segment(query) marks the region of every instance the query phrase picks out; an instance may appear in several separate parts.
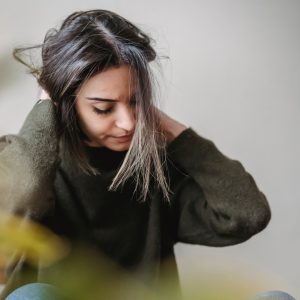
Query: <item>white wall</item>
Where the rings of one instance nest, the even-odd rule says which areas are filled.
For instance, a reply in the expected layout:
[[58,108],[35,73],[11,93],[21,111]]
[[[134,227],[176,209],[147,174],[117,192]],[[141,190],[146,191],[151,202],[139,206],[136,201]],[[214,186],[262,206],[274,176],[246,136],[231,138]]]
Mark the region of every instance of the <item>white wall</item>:
[[58,24],[67,15],[77,9],[103,8],[115,11],[142,27],[156,39],[158,53],[170,55],[170,61],[164,61],[167,93],[164,102],[165,111],[174,117],[191,126],[200,134],[213,140],[227,156],[240,160],[248,171],[254,176],[259,187],[268,197],[273,213],[272,220],[267,229],[244,244],[218,249],[198,246],[178,245],[176,249],[183,285],[187,288],[191,273],[197,278],[200,287],[205,284],[205,277],[224,278],[230,274],[233,284],[242,278],[255,291],[262,289],[285,289],[300,299],[300,265],[298,256],[300,252],[300,196],[299,188],[300,168],[300,145],[299,136],[300,116],[299,90],[300,68],[300,1],[294,0],[195,0],[135,1],[49,0],[0,1],[0,134],[17,132],[23,120],[37,98],[37,85],[21,65],[12,60],[11,53],[13,46],[40,43],[47,29]]

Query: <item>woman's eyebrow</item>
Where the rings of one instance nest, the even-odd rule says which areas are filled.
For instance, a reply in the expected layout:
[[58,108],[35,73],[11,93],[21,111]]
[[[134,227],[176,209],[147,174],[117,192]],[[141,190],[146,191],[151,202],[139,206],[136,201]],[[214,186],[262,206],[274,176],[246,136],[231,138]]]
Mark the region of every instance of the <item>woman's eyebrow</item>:
[[86,99],[91,100],[97,101],[110,102],[118,102],[118,100],[112,99],[103,98],[95,97],[86,97]]

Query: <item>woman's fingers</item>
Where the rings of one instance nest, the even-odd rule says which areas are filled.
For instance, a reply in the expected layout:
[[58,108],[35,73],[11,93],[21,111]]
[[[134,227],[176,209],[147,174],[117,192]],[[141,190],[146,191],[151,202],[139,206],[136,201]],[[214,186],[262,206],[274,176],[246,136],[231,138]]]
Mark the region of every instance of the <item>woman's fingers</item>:
[[50,101],[50,97],[48,93],[43,89],[41,89],[40,95],[39,99],[44,100],[48,100],[49,99]]

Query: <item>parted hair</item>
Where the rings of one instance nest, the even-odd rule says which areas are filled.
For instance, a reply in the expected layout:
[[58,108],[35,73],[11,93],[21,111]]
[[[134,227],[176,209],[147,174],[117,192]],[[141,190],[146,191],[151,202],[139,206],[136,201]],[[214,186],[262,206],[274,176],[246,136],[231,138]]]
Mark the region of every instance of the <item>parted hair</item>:
[[[51,99],[56,104],[58,120],[61,130],[61,143],[64,154],[71,158],[82,171],[92,176],[99,173],[89,162],[84,151],[84,141],[86,137],[80,128],[75,108],[76,92],[85,81],[95,75],[112,67],[118,67],[125,64],[129,66],[134,77],[135,93],[136,125],[132,141],[122,164],[108,189],[114,190],[123,185],[129,179],[133,179],[135,183],[135,192],[139,190],[139,200],[145,200],[153,184],[161,190],[165,199],[169,200],[169,188],[165,170],[166,156],[166,140],[160,125],[160,121],[155,109],[156,101],[154,94],[154,83],[155,79],[149,64],[157,59],[157,55],[151,44],[151,38],[136,26],[121,16],[113,12],[105,10],[91,10],[72,13],[62,23],[59,29],[49,29],[42,44],[31,47],[14,49],[14,56],[17,60],[30,68],[30,72],[36,77],[41,87],[47,91]],[[27,63],[21,56],[24,51],[40,47],[42,51],[42,61],[41,66],[37,67]]]

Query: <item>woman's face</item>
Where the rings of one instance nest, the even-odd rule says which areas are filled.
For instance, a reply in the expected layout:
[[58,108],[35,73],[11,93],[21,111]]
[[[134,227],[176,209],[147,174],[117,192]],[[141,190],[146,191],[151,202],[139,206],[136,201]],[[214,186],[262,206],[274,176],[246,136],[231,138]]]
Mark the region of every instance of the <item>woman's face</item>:
[[80,126],[82,130],[89,139],[86,143],[90,146],[95,147],[106,147],[115,151],[125,151],[129,148],[135,128],[136,121],[135,114],[134,89],[134,85],[132,73],[127,65],[119,67],[114,67],[95,75],[86,81],[77,92],[75,106]]

